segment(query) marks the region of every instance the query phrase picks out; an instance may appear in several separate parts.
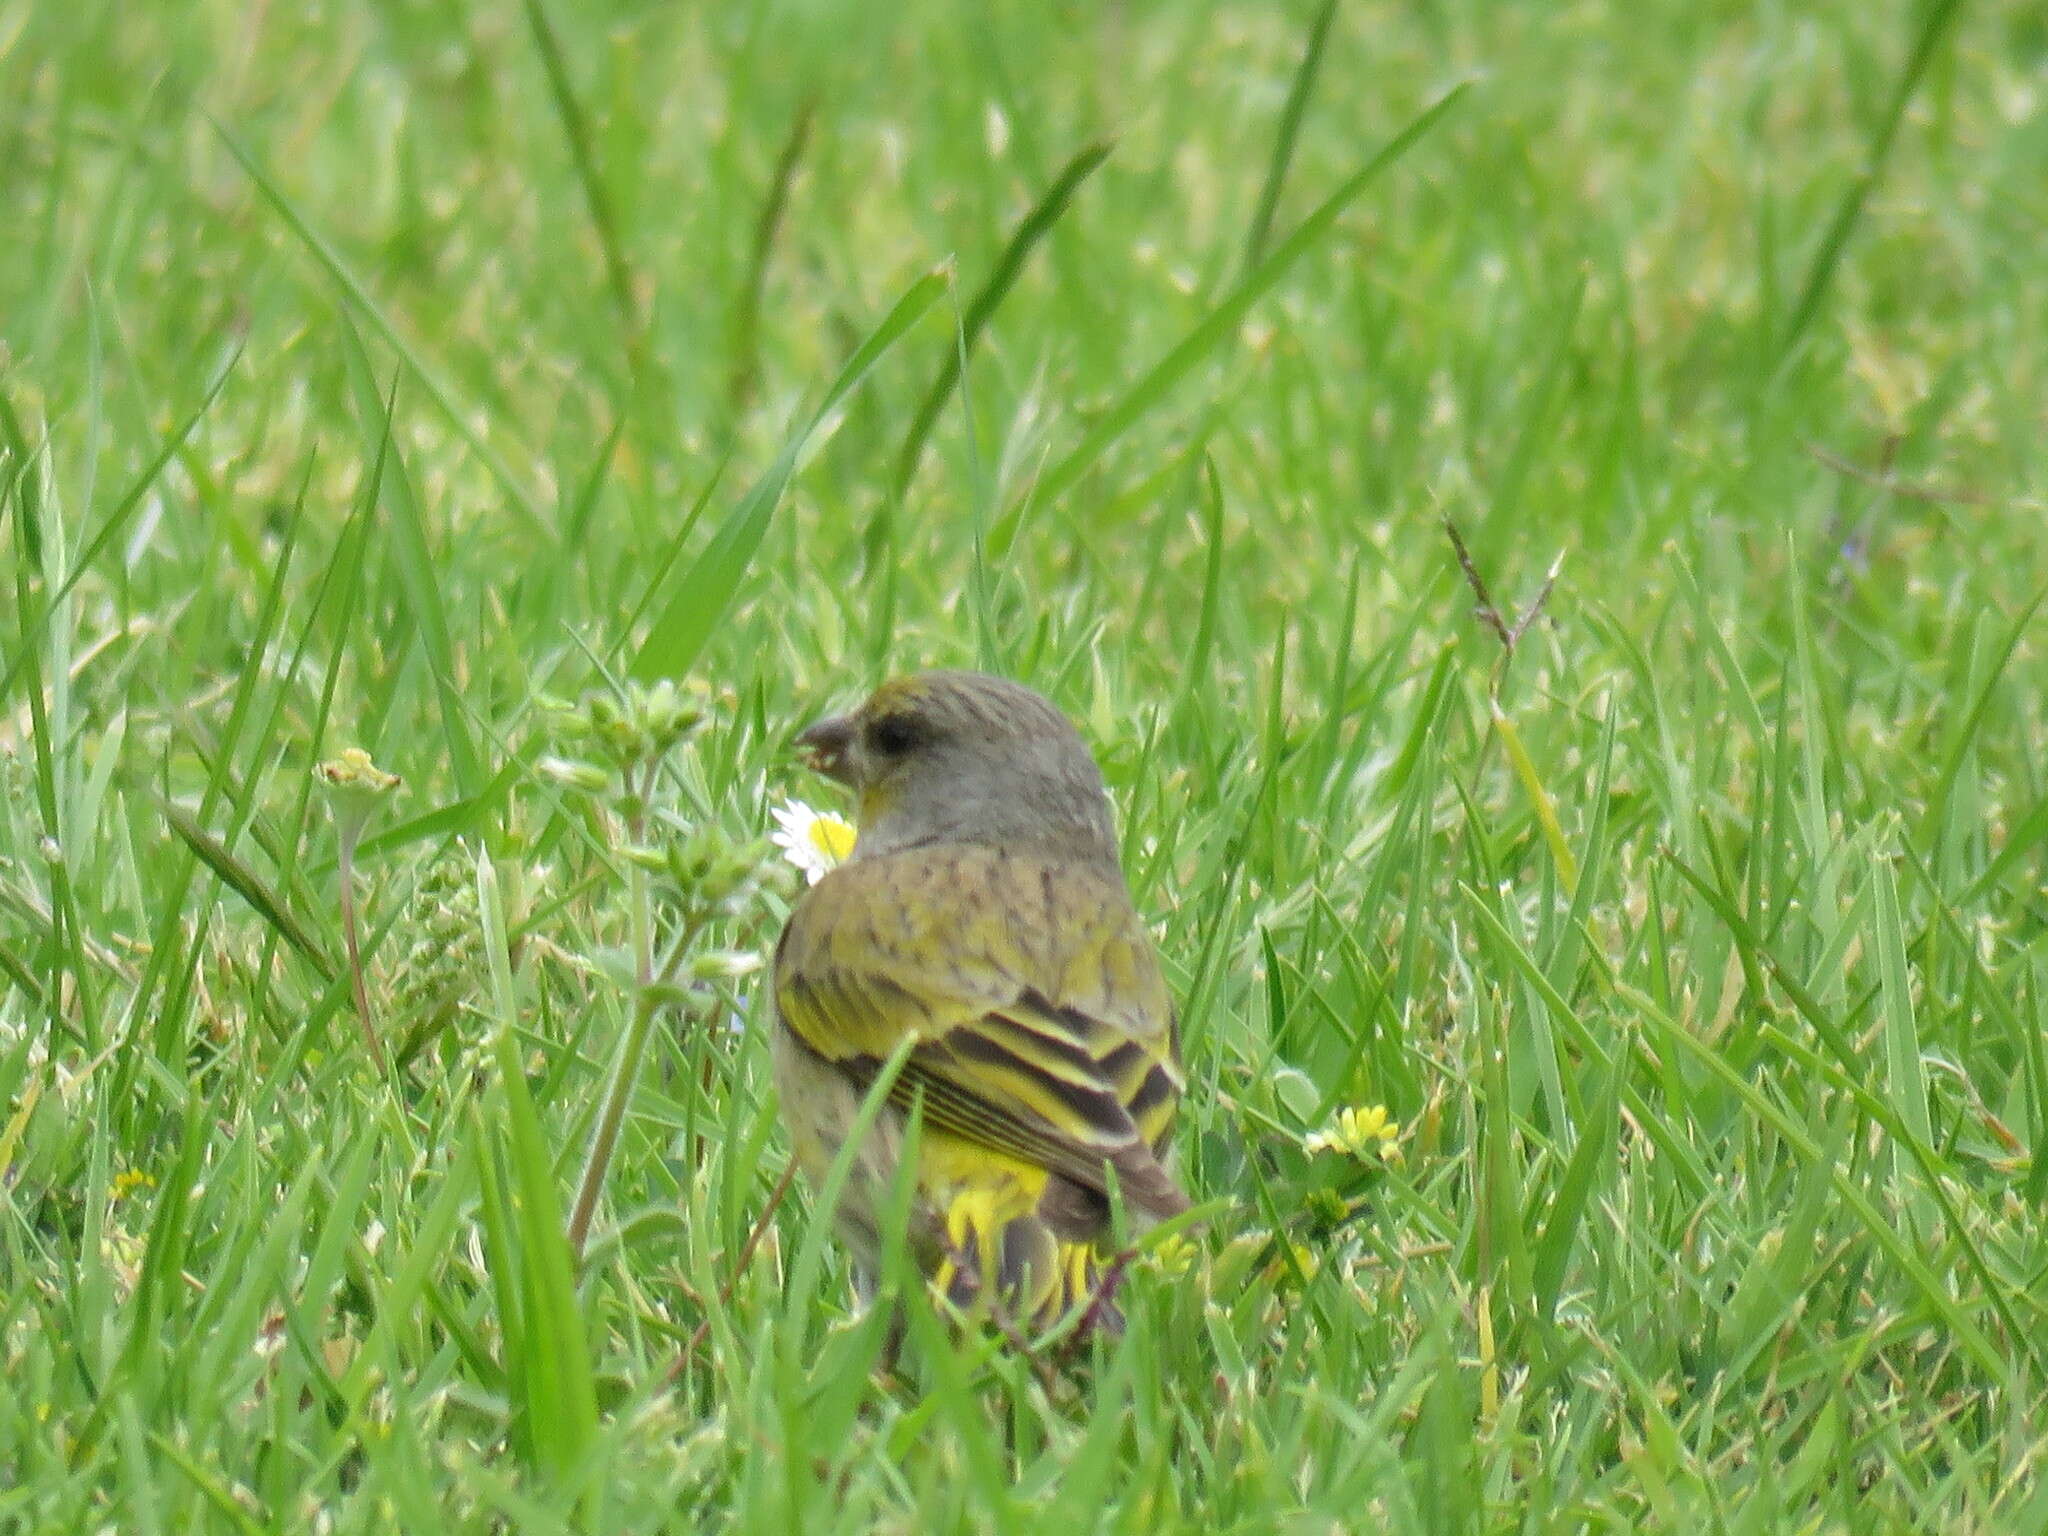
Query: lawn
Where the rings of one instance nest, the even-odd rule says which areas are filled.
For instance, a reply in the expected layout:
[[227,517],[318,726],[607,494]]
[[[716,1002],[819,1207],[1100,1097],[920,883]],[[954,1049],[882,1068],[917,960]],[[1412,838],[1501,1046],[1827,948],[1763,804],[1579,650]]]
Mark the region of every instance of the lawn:
[[[2048,1519],[2048,507],[2048,21],[2026,4],[1908,3],[695,6],[0,2],[0,1530],[65,1531],[2042,1531]],[[807,1185],[786,1191],[758,967],[802,881],[767,838],[787,801],[839,805],[788,743],[890,674],[937,664],[1003,671],[1053,696],[1095,747],[1184,1021],[1188,1070],[1177,1163],[1207,1218],[1132,1256],[1122,1337],[1067,1344],[952,1331],[896,1267],[909,1338],[894,1368]]]

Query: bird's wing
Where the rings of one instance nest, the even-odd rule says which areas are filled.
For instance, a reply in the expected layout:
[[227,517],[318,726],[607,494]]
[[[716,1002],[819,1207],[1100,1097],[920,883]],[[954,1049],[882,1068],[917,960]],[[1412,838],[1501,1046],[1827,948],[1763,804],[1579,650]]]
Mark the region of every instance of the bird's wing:
[[1157,1217],[1184,1210],[1188,1201],[1157,1156],[1181,1088],[1172,1013],[1152,945],[1122,890],[1096,874],[1010,852],[964,845],[924,849],[848,864],[813,887],[792,915],[777,951],[775,986],[779,1014],[797,1042],[865,1087],[907,1034],[916,1041],[890,1093],[901,1108],[921,1101],[926,1123],[960,1138],[1024,1159],[1094,1190],[1106,1192],[1111,1174],[1131,1207]]

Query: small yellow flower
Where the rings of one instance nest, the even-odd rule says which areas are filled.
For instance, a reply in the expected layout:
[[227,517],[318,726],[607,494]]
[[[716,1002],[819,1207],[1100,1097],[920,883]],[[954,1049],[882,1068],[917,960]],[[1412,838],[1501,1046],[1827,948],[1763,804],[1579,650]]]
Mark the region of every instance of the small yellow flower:
[[1399,1162],[1401,1153],[1396,1141],[1401,1131],[1382,1104],[1342,1109],[1328,1126],[1305,1137],[1302,1146],[1310,1154],[1331,1151],[1363,1161]]
[[1290,1242],[1289,1246],[1294,1262],[1294,1266],[1305,1279],[1312,1279],[1320,1270],[1321,1258],[1313,1249],[1300,1242]]
[[816,884],[825,873],[841,864],[853,852],[857,829],[843,817],[831,811],[821,811],[793,798],[771,812],[778,829],[771,834],[771,841],[782,850],[787,861],[803,872],[808,883]]
[[[1282,1239],[1286,1253],[1276,1251],[1265,1271],[1265,1277],[1276,1286],[1288,1286],[1299,1281],[1303,1283],[1313,1281],[1319,1270],[1321,1261],[1316,1252],[1303,1243],[1289,1239]],[[1287,1263],[1290,1254],[1294,1263]]]
[[373,797],[388,793],[401,785],[400,778],[377,767],[367,751],[359,747],[348,747],[336,758],[316,764],[316,771],[323,781],[338,791],[363,793]]
[[1196,1245],[1182,1234],[1174,1233],[1161,1238],[1151,1249],[1152,1262],[1162,1277],[1169,1280],[1177,1280],[1185,1277],[1192,1269],[1198,1256]]
[[315,765],[314,775],[326,787],[345,859],[352,855],[355,844],[377,804],[402,786],[402,779],[377,767],[367,752],[359,747],[349,747],[336,758]]
[[154,1188],[157,1182],[152,1175],[141,1169],[129,1168],[118,1173],[112,1181],[109,1191],[109,1199],[118,1201],[138,1189]]

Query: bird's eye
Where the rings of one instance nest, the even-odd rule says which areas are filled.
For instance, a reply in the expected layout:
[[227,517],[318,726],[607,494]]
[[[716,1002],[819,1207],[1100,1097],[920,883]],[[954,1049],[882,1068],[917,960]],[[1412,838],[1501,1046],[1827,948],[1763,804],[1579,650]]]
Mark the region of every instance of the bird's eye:
[[869,748],[879,755],[887,757],[899,756],[911,750],[923,738],[917,723],[907,717],[898,715],[879,718],[870,725],[867,735]]

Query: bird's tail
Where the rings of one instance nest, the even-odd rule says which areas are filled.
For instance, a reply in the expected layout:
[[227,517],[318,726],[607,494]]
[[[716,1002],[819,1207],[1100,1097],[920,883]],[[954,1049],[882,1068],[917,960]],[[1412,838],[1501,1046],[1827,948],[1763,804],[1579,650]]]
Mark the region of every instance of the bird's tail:
[[970,1193],[956,1198],[947,1214],[947,1251],[934,1276],[935,1285],[953,1305],[969,1315],[990,1315],[1016,1327],[1040,1333],[1076,1313],[1082,1328],[1121,1332],[1122,1318],[1111,1295],[1122,1266],[1104,1257],[1093,1243],[1062,1239],[1034,1212],[1001,1219]]

